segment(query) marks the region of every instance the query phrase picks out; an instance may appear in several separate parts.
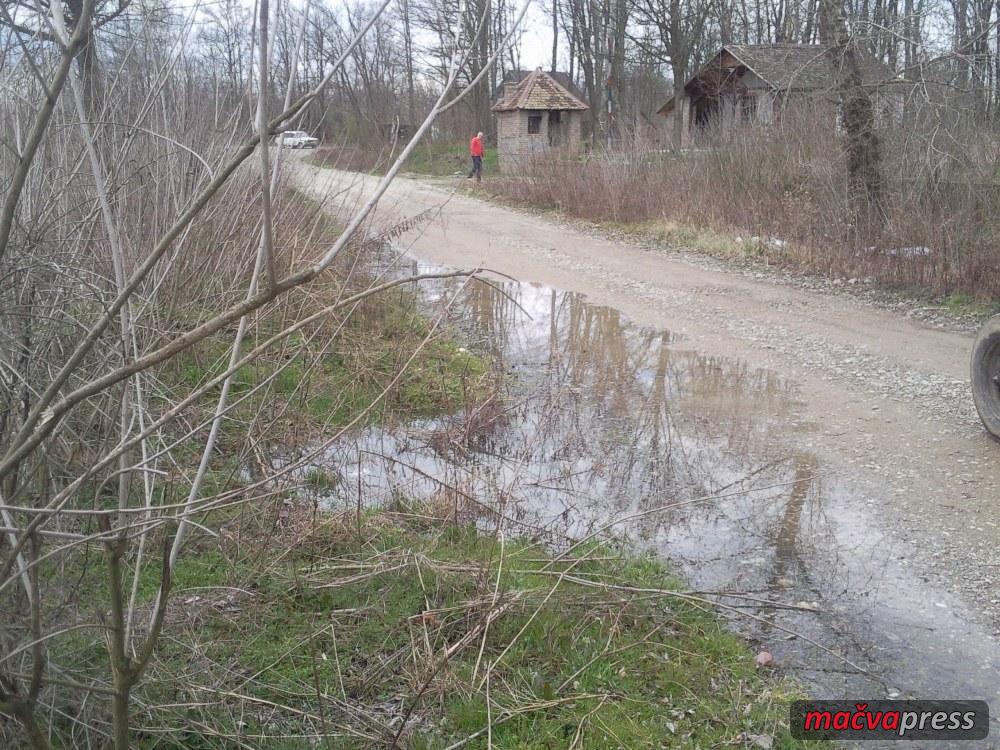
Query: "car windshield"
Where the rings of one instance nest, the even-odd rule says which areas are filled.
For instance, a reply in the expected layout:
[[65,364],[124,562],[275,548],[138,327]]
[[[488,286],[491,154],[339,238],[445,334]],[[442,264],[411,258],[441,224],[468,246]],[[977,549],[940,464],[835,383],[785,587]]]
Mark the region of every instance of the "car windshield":
[[303,131],[288,131],[285,133],[286,137],[306,137],[309,135]]

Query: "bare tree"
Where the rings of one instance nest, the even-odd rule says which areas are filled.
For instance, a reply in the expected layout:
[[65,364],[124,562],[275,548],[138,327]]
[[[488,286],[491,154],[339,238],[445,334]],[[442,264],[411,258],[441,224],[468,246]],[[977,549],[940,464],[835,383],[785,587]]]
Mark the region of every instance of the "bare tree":
[[[302,255],[282,237],[301,236],[312,209],[282,198],[281,150],[270,149],[271,136],[298,123],[349,67],[373,104],[377,81],[396,75],[387,38],[366,50],[362,45],[388,30],[384,17],[391,0],[384,0],[364,16],[346,18],[351,36],[307,50],[312,11],[284,17],[265,1],[258,4],[250,35],[235,15],[207,20],[222,36],[200,36],[208,49],[232,47],[230,56],[189,55],[198,7],[190,9],[169,34],[155,13],[117,20],[137,32],[128,45],[102,48],[94,42],[94,7],[89,1],[69,11],[60,4],[8,13],[2,87],[17,94],[0,105],[5,134],[0,169],[6,189],[0,218],[0,598],[0,713],[17,721],[23,739],[34,749],[63,743],[64,722],[106,734],[117,749],[132,746],[137,699],[164,630],[177,567],[193,529],[204,528],[205,512],[280,496],[295,467],[267,469],[253,481],[235,488],[209,488],[205,478],[229,415],[247,395],[234,395],[233,375],[280,346],[292,354],[252,391],[265,391],[301,350],[288,342],[359,302],[413,279],[385,279],[316,304],[310,290],[359,239],[382,195],[437,116],[459,102],[496,62],[504,37],[464,91],[455,94],[482,30],[457,27],[442,82],[427,112],[378,185],[323,248]],[[162,378],[171,365],[204,343],[232,334],[222,370],[176,392]],[[74,658],[73,637],[96,632],[104,644],[100,670]],[[87,46],[117,57],[114,77],[77,62]],[[267,421],[255,417],[242,435],[252,453],[267,435]],[[89,707],[91,721],[66,716],[67,695]],[[155,569],[155,595],[147,607],[139,595],[141,579]],[[291,299],[310,300],[307,313],[285,313]],[[200,459],[190,479],[184,457],[194,447]],[[99,77],[100,95],[88,86],[88,76]],[[89,563],[96,551],[102,557],[99,570]],[[214,399],[208,417],[198,406]],[[315,74],[307,88],[298,79]],[[65,574],[78,568],[83,580]],[[308,58],[328,49],[325,59]]]
[[858,224],[857,228],[863,237],[878,231],[884,220],[880,141],[876,130],[875,113],[871,97],[865,85],[861,52],[858,47],[856,38],[851,35],[839,0],[820,0],[820,37],[827,46],[827,54],[839,77],[838,87],[841,104],[841,116],[846,139],[847,165],[850,195]]
[[[636,40],[646,45],[651,53],[656,55],[670,67],[674,96],[679,98],[694,66],[700,62],[706,29],[714,6],[707,3],[685,4],[677,0],[634,0],[636,22],[646,28],[653,30],[655,34]],[[683,126],[682,118],[675,118],[674,143],[681,143],[680,130]]]

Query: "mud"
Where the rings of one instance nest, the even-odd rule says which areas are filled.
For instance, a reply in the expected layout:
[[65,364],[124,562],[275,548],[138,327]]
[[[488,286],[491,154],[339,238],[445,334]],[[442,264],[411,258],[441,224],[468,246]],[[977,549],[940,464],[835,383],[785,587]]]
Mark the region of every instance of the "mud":
[[[528,284],[476,284],[460,292],[453,283],[428,290],[428,304],[437,312],[450,301],[449,318],[510,377],[504,408],[487,419],[468,414],[410,424],[397,430],[370,430],[348,446],[331,449],[321,463],[343,479],[325,500],[331,507],[354,507],[360,491],[365,505],[389,505],[399,496],[418,497],[464,494],[505,510],[508,526],[552,540],[581,537],[618,520],[605,534],[637,549],[652,550],[672,561],[694,589],[710,592],[737,629],[775,657],[778,668],[800,679],[812,697],[952,697],[994,699],[1000,698],[1000,661],[995,641],[957,599],[934,587],[909,563],[911,551],[897,540],[890,542],[878,514],[878,484],[795,444],[817,428],[802,416],[800,393],[795,383],[736,359],[701,355],[684,338],[629,323],[619,311],[586,303],[583,296]],[[748,603],[747,596],[796,609]]]
[[[381,503],[393,484],[447,496],[440,482],[466,481],[531,520],[576,533],[673,498],[694,500],[721,489],[727,497],[678,507],[612,529],[674,560],[696,588],[732,588],[792,604],[816,602],[819,613],[758,611],[733,622],[777,657],[778,667],[802,678],[813,696],[996,698],[1000,599],[1000,454],[975,417],[968,385],[969,333],[927,326],[916,311],[874,306],[849,295],[785,282],[778,274],[751,273],[682,249],[652,248],[579,225],[514,210],[422,180],[404,178],[394,181],[372,225],[379,230],[422,217],[399,241],[410,255],[453,267],[485,266],[519,279],[585,294],[585,298],[521,284],[514,295],[529,311],[484,293],[463,302],[458,317],[487,349],[493,347],[516,374],[522,398],[490,434],[479,418],[412,425],[389,436],[365,436],[373,455],[361,453],[362,491]],[[295,165],[295,185],[345,216],[374,188],[374,178]],[[823,644],[872,676],[785,632],[783,626]],[[358,452],[329,458],[356,479]],[[452,438],[464,432],[484,438],[478,444]],[[435,482],[404,466],[420,466]]]

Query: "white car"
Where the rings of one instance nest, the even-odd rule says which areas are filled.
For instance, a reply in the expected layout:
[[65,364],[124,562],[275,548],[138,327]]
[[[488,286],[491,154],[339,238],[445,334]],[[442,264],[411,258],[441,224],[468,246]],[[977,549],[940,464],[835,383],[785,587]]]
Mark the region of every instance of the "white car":
[[287,131],[277,136],[277,142],[279,146],[287,147],[295,149],[300,148],[316,148],[319,142],[317,138],[310,136],[306,131]]

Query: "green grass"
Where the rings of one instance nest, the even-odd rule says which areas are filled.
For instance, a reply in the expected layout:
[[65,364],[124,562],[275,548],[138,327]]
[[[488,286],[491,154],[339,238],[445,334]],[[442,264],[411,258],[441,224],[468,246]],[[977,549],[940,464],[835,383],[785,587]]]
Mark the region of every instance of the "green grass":
[[[505,546],[469,526],[428,519],[435,509],[419,506],[420,519],[368,514],[360,527],[328,517],[298,529],[299,537],[276,540],[288,546],[279,560],[215,551],[183,559],[177,571],[178,635],[165,642],[152,669],[153,685],[171,685],[183,675],[198,674],[197,683],[217,690],[211,706],[186,709],[174,747],[217,748],[233,746],[196,726],[249,737],[286,735],[282,742],[256,739],[256,747],[313,748],[311,740],[286,737],[325,731],[334,736],[324,746],[339,748],[369,746],[347,732],[361,729],[384,742],[409,714],[400,747],[439,749],[486,728],[488,720],[484,673],[489,668],[493,748],[567,748],[579,733],[581,748],[744,747],[749,734],[773,737],[776,747],[795,747],[784,726],[791,690],[757,672],[745,643],[724,630],[708,608],[667,595],[653,597],[556,581],[563,570],[586,580],[671,592],[680,586],[661,564],[648,557],[624,558],[596,545],[543,571],[551,558],[535,545],[509,539]],[[495,596],[508,607],[482,637],[479,627]],[[370,722],[335,709],[343,700],[374,721]],[[162,687],[143,696],[154,704],[163,700]],[[286,710],[260,713],[260,705],[285,705]],[[487,748],[485,733],[465,746]],[[157,719],[169,723],[181,717],[169,710]],[[143,597],[153,597],[153,585],[141,588]],[[456,646],[450,660],[441,654]]]
[[[468,143],[448,143],[426,140],[417,145],[404,165],[404,171],[431,176],[451,176],[457,173],[467,174],[472,166]],[[322,167],[330,167],[383,174],[390,162],[398,154],[390,154],[386,145],[366,147],[357,145],[349,148],[329,148],[319,149],[309,159],[310,163]],[[484,176],[499,174],[497,147],[487,145],[484,150],[483,167]]]
[[[448,176],[458,172],[467,174],[471,168],[471,159],[467,143],[450,145],[430,142],[418,145],[406,163],[405,169],[415,173],[439,176]],[[497,147],[487,145],[484,149],[483,166],[484,176],[498,174]]]
[[1000,300],[984,301],[966,293],[955,293],[941,298],[940,305],[950,314],[958,316],[967,316],[984,319],[996,314],[1000,314]]
[[[746,747],[748,736],[774,737],[774,747],[793,747],[783,724],[790,687],[754,670],[752,652],[705,607],[668,594],[681,586],[659,562],[591,545],[579,557],[553,564],[545,550],[524,540],[498,541],[475,530],[491,520],[441,497],[416,506],[400,500],[392,511],[356,517],[315,512],[307,501],[280,495],[201,515],[175,570],[167,624],[149,669],[134,694],[134,745],[148,750],[259,747],[288,749],[385,746],[402,724],[400,747],[437,750],[493,724],[492,739],[479,733],[465,747],[522,749],[579,748]],[[396,291],[367,301],[347,320],[331,320],[237,372],[232,391],[237,397],[276,377],[229,414],[202,495],[233,488],[245,420],[273,415],[287,425],[276,439],[292,441],[300,428],[310,438],[351,422],[384,389],[431,331],[411,294]],[[431,338],[381,404],[360,421],[405,420],[458,410],[493,387],[487,363],[446,331]],[[221,336],[201,342],[160,371],[160,385],[175,397],[219,374],[228,359],[229,339]],[[99,629],[72,630],[49,643],[53,660],[82,682],[104,683],[107,673],[106,646]],[[104,612],[109,598],[99,549],[87,546],[78,567],[50,571],[57,579],[73,578],[95,611]],[[141,631],[158,588],[162,539],[153,539],[140,572],[136,633]],[[564,570],[586,579],[668,592],[654,596],[556,581]],[[342,481],[336,474],[314,468],[304,478],[305,493],[323,494]],[[80,710],[78,722],[106,728],[106,699],[98,693]],[[178,465],[189,471],[199,459],[200,441],[194,440],[174,453]],[[506,608],[484,633],[479,630],[495,599]],[[74,727],[56,717],[57,735],[68,737]],[[172,503],[186,496],[184,482],[170,488]],[[256,337],[273,332],[264,320]],[[210,392],[202,418],[215,406]]]
[[[419,313],[413,294],[392,290],[371,299],[333,334],[315,336],[307,343],[300,337],[287,349],[266,353],[254,365],[241,368],[234,377],[232,392],[235,399],[256,386],[264,386],[233,411],[232,427],[263,408],[284,414],[300,430],[316,433],[348,425],[387,390],[385,397],[361,418],[360,425],[386,420],[405,420],[456,411],[490,387],[490,367],[484,358],[462,347],[446,328],[431,334],[430,322]],[[161,376],[169,390],[176,396],[221,374],[228,363],[230,340],[222,335],[204,341],[169,362]],[[420,351],[398,379],[398,375],[413,353]],[[206,404],[218,394],[218,386],[207,394]],[[295,349],[296,355],[289,361],[286,352]]]

